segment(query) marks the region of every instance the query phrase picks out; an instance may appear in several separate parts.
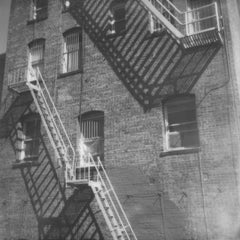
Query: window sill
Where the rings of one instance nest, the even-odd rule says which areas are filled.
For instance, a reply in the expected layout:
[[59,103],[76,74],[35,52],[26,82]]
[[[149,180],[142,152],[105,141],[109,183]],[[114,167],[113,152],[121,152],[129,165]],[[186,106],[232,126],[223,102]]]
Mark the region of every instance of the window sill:
[[47,16],[37,19],[32,19],[27,21],[27,25],[31,25],[38,22],[46,20],[48,17],[49,16]]
[[34,157],[32,158],[28,158],[22,161],[17,162],[16,160],[16,162],[12,164],[12,169],[17,169],[26,168],[38,166],[41,164],[37,161],[38,157]]
[[77,71],[68,72],[59,74],[58,77],[58,78],[62,78],[66,77],[80,73],[83,73],[83,70],[75,70]]
[[159,156],[162,157],[174,155],[188,154],[201,152],[200,151],[200,147],[196,147],[194,148],[188,148],[182,149],[170,150],[161,152]]

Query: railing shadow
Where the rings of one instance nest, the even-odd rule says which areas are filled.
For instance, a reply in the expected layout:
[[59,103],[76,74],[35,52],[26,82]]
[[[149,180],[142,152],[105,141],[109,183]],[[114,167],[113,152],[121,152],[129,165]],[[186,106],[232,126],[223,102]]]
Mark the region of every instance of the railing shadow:
[[[26,167],[20,168],[21,174],[27,191],[38,223],[39,239],[42,240],[57,240],[61,239],[72,240],[83,239],[86,235],[90,239],[102,240],[103,237],[90,204],[93,199],[93,194],[91,189],[86,186],[76,190],[66,190],[63,184],[59,179],[56,167],[53,163],[43,137],[42,135],[41,138],[39,151],[38,164],[33,167]],[[17,148],[16,141],[16,131],[13,130],[10,136],[15,153]]]
[[[156,34],[150,34],[149,29],[149,20],[148,12],[141,6],[137,0],[126,0],[126,20],[127,24],[125,33],[121,35],[108,35],[108,14],[113,0],[106,1],[98,0],[71,0],[70,8],[68,10],[73,17],[85,31],[94,44],[102,54],[118,77],[137,101],[142,105],[144,109],[149,109],[153,107],[157,99],[162,98],[167,95],[189,92],[196,83],[199,78],[218,51],[220,47],[220,43],[208,44],[205,46],[188,49],[183,49],[181,45],[166,31]],[[181,71],[183,67],[185,71]]]

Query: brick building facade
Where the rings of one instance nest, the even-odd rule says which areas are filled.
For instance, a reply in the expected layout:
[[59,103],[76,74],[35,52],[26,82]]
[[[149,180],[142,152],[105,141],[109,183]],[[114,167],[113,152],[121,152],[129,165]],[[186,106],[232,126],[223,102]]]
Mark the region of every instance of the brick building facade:
[[[214,31],[203,36],[183,37],[181,41],[173,36],[174,30],[170,30],[144,7],[144,1],[136,0],[117,1],[87,0],[73,0],[65,2],[65,9],[61,0],[38,1],[12,0],[9,26],[6,62],[1,105],[0,158],[2,165],[0,172],[0,222],[0,234],[3,240],[22,239],[111,239],[111,235],[98,208],[91,190],[87,187],[79,189],[65,187],[63,170],[57,166],[57,153],[52,147],[42,122],[38,133],[37,150],[31,145],[35,138],[30,134],[29,150],[19,148],[19,121],[24,129],[28,129],[24,122],[32,112],[37,112],[33,99],[22,83],[27,78],[26,71],[28,64],[39,67],[74,148],[78,148],[81,130],[84,136],[90,139],[86,144],[94,156],[100,156],[128,218],[139,240],[207,240],[231,240],[239,238],[239,136],[239,84],[238,55],[235,51],[238,47],[239,32],[236,30],[239,22],[239,13],[236,1],[217,0],[217,12],[221,17],[220,25],[224,28],[219,32]],[[191,19],[196,18],[196,13],[191,14],[187,30],[189,35],[198,28],[205,28],[216,21],[208,18],[215,8],[206,8],[203,14],[199,9],[198,14],[210,21],[197,24]],[[213,1],[195,1],[175,0],[171,1],[182,11],[211,5]],[[160,9],[162,15],[175,27],[184,28],[167,12]],[[14,81],[16,75],[21,80],[21,86]],[[32,130],[38,128],[37,121]],[[26,138],[24,146],[29,146]],[[21,150],[25,154],[22,160]],[[210,15],[204,15],[209,10]],[[15,94],[21,88],[21,93]]]

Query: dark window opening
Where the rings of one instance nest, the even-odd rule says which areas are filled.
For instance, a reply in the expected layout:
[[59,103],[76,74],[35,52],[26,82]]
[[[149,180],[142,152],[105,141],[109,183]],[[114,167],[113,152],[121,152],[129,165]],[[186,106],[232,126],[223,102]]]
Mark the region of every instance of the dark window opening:
[[190,148],[194,148],[199,147],[199,138],[196,114],[195,98],[192,94],[188,96],[183,96],[172,99],[165,101],[164,106],[165,125],[166,137],[166,150],[172,150]]
[[48,14],[48,0],[33,0],[32,15],[32,20],[42,20],[47,18]]
[[109,22],[108,20],[109,26],[109,34],[119,34],[123,33],[126,29],[126,14],[125,3],[124,1],[120,1],[116,0],[112,3],[111,8],[111,9],[109,13]]
[[30,64],[32,67],[36,72],[38,75],[37,68],[43,75],[44,65],[44,58],[45,44],[45,40],[43,39],[39,39],[32,41],[29,45],[29,60]]
[[40,116],[37,114],[31,114],[24,116],[24,118],[22,119],[23,133],[23,139],[24,159],[26,160],[33,160],[38,158],[39,149],[40,141],[40,131],[41,123]]

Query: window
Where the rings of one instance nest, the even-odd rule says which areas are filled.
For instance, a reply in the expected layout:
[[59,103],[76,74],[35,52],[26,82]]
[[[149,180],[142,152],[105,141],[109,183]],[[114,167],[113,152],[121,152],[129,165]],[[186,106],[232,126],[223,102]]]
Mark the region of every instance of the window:
[[[162,12],[162,14],[170,23],[174,24],[174,20],[170,13],[174,14],[173,13],[173,10],[169,2],[165,0],[160,0],[162,1],[156,0],[150,0],[154,7],[158,9],[161,14]],[[156,17],[151,14],[150,15],[150,32],[153,33],[159,31],[160,31],[165,28],[164,27]],[[169,11],[169,12],[166,10],[167,8]]]
[[66,73],[76,71],[80,69],[81,67],[82,61],[81,56],[82,58],[82,39],[81,30],[80,28],[76,28],[74,29],[68,30],[68,31],[64,33],[64,42],[63,61],[63,73]]
[[111,9],[109,13],[109,21],[108,19],[109,27],[109,34],[119,34],[123,33],[126,29],[126,17],[125,2],[123,1],[118,0],[114,0],[111,6]]
[[24,156],[24,160],[32,160],[38,157],[40,140],[40,126],[41,124],[40,117],[38,114],[34,113],[26,115],[22,119],[23,139],[22,145],[23,143]]
[[32,0],[32,10],[31,10],[32,12],[31,17],[32,15],[31,19],[34,20],[43,20],[47,18],[48,10],[48,0]]
[[196,117],[196,113],[195,98],[192,94],[187,96],[182,96],[171,99],[164,102],[164,113],[165,121],[166,143],[166,151],[179,149],[194,148],[199,147],[199,140],[197,122]]
[[84,138],[84,142],[90,152],[94,157],[98,157],[99,156],[101,160],[103,160],[104,152],[104,113],[101,111],[92,111],[82,114],[80,118],[79,116],[80,130]]
[[188,0],[187,3],[187,8],[188,12],[186,16],[187,23],[187,33],[188,35],[200,32],[200,31],[215,27],[216,26],[215,13],[215,7],[213,4],[209,5],[214,2],[211,0],[201,0],[203,1],[195,0]]
[[44,56],[45,40],[43,39],[37,39],[39,40],[35,40],[29,44],[29,61],[32,67],[36,70],[38,67],[40,71],[42,73],[43,73],[44,65]]

